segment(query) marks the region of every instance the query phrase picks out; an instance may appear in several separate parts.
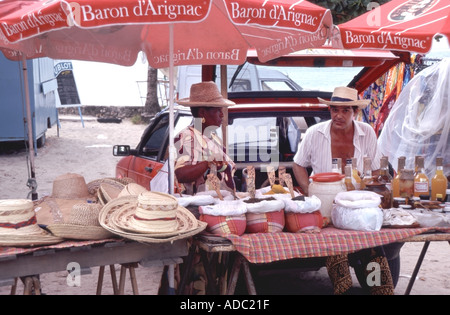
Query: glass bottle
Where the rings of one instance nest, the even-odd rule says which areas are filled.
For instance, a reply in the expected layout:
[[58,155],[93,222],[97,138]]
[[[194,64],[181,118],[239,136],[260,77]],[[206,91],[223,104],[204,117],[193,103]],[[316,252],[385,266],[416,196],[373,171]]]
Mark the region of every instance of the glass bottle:
[[331,172],[335,172],[336,173],[342,174],[342,159],[340,158],[333,158],[332,161],[332,168]]
[[371,158],[367,157],[365,157],[363,161],[363,173],[361,177],[361,185],[360,189],[362,190],[365,189],[366,185],[371,182],[373,181],[372,171],[371,164]]
[[352,158],[352,181],[354,185],[356,190],[359,190],[361,186],[361,178],[358,173],[357,164],[357,158]]
[[378,178],[378,182],[379,181],[385,184],[386,187],[391,191],[392,191],[392,179],[393,179],[389,172],[389,166],[388,157],[384,156],[381,158],[380,165],[380,173]]
[[417,160],[417,166],[416,164],[417,170],[414,180],[414,196],[419,197],[422,195],[429,195],[430,182],[427,176],[424,172],[424,157],[422,156],[418,156],[416,162]]
[[379,177],[374,177],[372,181],[368,182],[365,183],[365,187],[364,190],[366,190],[374,192],[380,195],[381,195],[381,202],[380,207],[383,209],[388,209],[392,208],[393,204],[392,192],[386,186],[383,182],[379,181]]
[[406,162],[406,157],[404,156],[402,156],[398,158],[398,162],[397,173],[395,177],[393,178],[392,183],[392,188],[393,196],[394,198],[399,197],[400,197],[399,180],[401,171],[404,169]]
[[352,182],[352,168],[351,164],[349,164],[345,166],[345,178],[344,182],[346,187],[346,190],[349,191],[355,190],[355,187]]
[[400,174],[399,181],[399,185],[400,197],[406,198],[406,203],[407,205],[409,201],[414,195],[414,170],[407,169],[403,169]]
[[446,176],[444,175],[443,170],[443,158],[439,157],[437,158],[436,159],[436,172],[434,176],[431,180],[431,198],[429,198],[433,201],[437,200],[437,195],[441,194],[441,199],[444,200],[446,199],[446,192],[448,181]]

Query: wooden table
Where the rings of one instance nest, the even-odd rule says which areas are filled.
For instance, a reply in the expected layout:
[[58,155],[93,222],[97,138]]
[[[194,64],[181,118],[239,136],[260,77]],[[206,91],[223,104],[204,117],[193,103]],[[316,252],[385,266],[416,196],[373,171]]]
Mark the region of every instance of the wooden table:
[[36,284],[36,275],[67,270],[69,264],[73,262],[79,264],[81,270],[99,266],[111,266],[115,264],[120,264],[126,268],[135,268],[137,263],[144,267],[152,265],[156,261],[162,263],[166,266],[177,264],[181,262],[181,258],[188,254],[187,240],[178,240],[171,243],[158,243],[146,244],[132,241],[118,240],[109,240],[104,242],[70,242],[58,244],[54,246],[44,246],[32,249],[22,253],[20,249],[17,254],[11,254],[7,252],[0,255],[0,282],[6,283],[11,282],[20,277],[27,279],[29,285]]

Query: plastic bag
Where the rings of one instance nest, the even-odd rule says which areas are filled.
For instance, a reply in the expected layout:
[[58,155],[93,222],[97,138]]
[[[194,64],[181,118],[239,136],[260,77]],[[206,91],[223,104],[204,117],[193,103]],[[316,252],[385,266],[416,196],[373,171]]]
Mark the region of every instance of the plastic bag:
[[374,208],[378,207],[381,203],[381,196],[375,192],[359,190],[350,191],[340,192],[336,195],[334,202],[338,205],[347,208],[355,209],[366,208]]
[[360,208],[358,209],[342,207],[335,204],[332,210],[332,219],[333,225],[337,228],[342,229],[364,231],[378,231],[381,229],[383,222],[383,213],[380,207],[370,208]]
[[[397,161],[400,156],[406,156],[405,169],[415,169],[415,155],[421,155],[425,157],[425,174],[430,178],[434,177],[436,157],[443,157],[445,166],[450,164],[450,139],[449,135],[450,129],[450,81],[450,58],[444,58],[443,60],[423,70],[412,78],[402,91],[390,112],[381,132],[378,143],[383,155],[388,156],[394,169],[398,169]],[[447,166],[443,168],[446,176],[450,176],[450,170]]]
[[199,206],[199,210],[200,214],[205,214],[215,216],[238,216],[247,213],[247,206],[243,201],[239,200],[233,201],[221,201],[214,205]]
[[284,199],[285,207],[285,211],[287,212],[300,213],[311,213],[320,210],[321,204],[321,200],[317,197],[313,195],[313,196],[309,197],[305,197],[305,200],[303,201],[300,200]]

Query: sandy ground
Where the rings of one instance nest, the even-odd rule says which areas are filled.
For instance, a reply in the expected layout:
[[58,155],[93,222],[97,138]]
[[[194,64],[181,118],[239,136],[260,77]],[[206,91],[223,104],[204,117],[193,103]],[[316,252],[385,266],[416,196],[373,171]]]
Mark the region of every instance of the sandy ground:
[[[83,127],[78,117],[61,117],[61,128],[54,127],[47,132],[47,140],[45,146],[39,149],[35,161],[36,168],[37,190],[39,198],[51,194],[53,179],[65,173],[77,173],[85,177],[87,182],[101,178],[115,176],[115,166],[119,158],[112,156],[112,145],[117,144],[128,144],[135,146],[146,126],[142,125],[134,125],[128,120],[119,124],[109,123],[99,123],[94,119],[85,118],[85,126]],[[433,242],[429,248],[411,293],[415,295],[450,295],[450,248],[448,242]],[[0,145],[0,199],[18,199],[27,197],[29,190],[26,184],[28,179],[27,154],[23,148]],[[325,268],[317,271],[305,272],[289,272],[289,277],[275,274],[270,275],[270,281],[273,281],[273,293],[294,294],[333,294]],[[81,287],[68,287],[67,282],[67,272],[60,272],[41,275],[42,291],[49,295],[90,295],[96,293],[99,268],[92,268],[91,274],[81,275]],[[399,295],[404,293],[424,243],[406,243],[401,251],[401,266],[400,279],[395,292]],[[157,294],[163,267],[157,266],[149,268],[140,267],[136,269],[140,294]],[[106,269],[102,294],[112,294],[111,280],[109,268]],[[357,280],[353,276],[353,283],[352,294],[362,294]],[[131,283],[127,274],[125,293],[132,294]],[[0,294],[10,294],[10,285],[0,286]],[[22,293],[23,287],[19,282],[17,294]],[[120,273],[120,267],[116,266],[117,278]],[[286,293],[286,287],[293,288]]]

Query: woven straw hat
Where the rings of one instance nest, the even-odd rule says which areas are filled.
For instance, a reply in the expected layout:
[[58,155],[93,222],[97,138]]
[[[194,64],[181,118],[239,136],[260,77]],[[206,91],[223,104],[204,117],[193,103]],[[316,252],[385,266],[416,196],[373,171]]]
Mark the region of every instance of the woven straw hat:
[[0,200],[0,246],[31,246],[60,243],[63,239],[52,235],[39,227],[37,223],[35,212],[33,210],[33,203],[31,200],[19,199],[13,199],[9,200]]
[[89,193],[96,196],[98,198],[98,202],[104,205],[113,199],[117,198],[120,192],[130,183],[134,183],[134,180],[130,178],[102,178],[104,179],[99,179],[89,182],[87,185]]
[[56,236],[68,239],[87,240],[97,240],[109,238],[115,236],[101,226],[98,219],[100,211],[103,207],[101,204],[87,203],[81,203],[73,206],[69,217],[61,224],[51,224],[46,227]]
[[190,97],[177,101],[178,104],[186,106],[195,107],[226,107],[230,106],[235,105],[235,103],[223,97],[215,83],[211,81],[207,82],[203,82],[192,85],[190,89]]
[[131,184],[126,185],[123,190],[119,193],[118,197],[127,196],[137,196],[142,193],[148,191],[146,188],[136,183],[129,183]]
[[355,89],[347,87],[336,87],[333,93],[330,101],[325,100],[321,98],[318,98],[319,101],[327,105],[342,106],[357,106],[361,109],[364,109],[370,102],[370,100],[358,100],[358,91]]
[[101,226],[113,233],[126,238],[142,242],[153,243],[166,242],[184,238],[197,234],[204,230],[207,224],[204,222],[198,221],[190,211],[183,207],[179,206],[176,198],[166,194],[147,191],[142,193],[138,196],[132,195],[119,197],[113,200],[103,207],[100,213],[99,220]]
[[35,202],[35,208],[38,224],[47,225],[55,223],[62,223],[64,217],[68,217],[73,206],[79,203],[97,202],[97,197],[89,192],[88,187],[84,178],[84,177],[78,174],[68,173],[59,176],[53,181],[52,194]]

